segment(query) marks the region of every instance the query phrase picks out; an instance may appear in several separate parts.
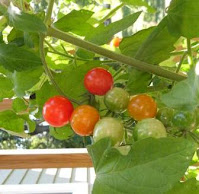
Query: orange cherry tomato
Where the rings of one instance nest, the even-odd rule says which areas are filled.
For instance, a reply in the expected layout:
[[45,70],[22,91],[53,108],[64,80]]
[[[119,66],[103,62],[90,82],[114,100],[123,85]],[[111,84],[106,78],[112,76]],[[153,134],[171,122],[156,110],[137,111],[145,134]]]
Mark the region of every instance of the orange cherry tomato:
[[148,118],[152,118],[156,116],[157,112],[157,106],[155,101],[150,96],[143,94],[139,95],[137,95],[132,98],[129,103],[128,107],[128,111],[131,117],[136,120],[139,121]]
[[70,120],[71,126],[75,133],[81,136],[88,136],[92,134],[96,123],[97,123],[100,118],[100,116],[98,112],[94,107],[87,105],[80,105],[82,106],[78,106],[73,112]]
[[118,37],[114,37],[111,42],[111,46],[118,47],[119,47],[120,43],[122,39]]

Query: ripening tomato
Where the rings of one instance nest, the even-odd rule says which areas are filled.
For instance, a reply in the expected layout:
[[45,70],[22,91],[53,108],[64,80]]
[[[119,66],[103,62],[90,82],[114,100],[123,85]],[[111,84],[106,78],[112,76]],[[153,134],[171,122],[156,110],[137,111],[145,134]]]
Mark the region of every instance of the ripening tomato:
[[144,94],[140,94],[133,97],[132,98],[129,103],[128,107],[128,111],[131,117],[136,120],[139,121],[148,118],[152,118],[156,116],[157,112],[157,107],[156,103],[153,99],[153,98],[149,96]]
[[158,138],[167,137],[167,133],[165,128],[163,124],[158,120],[154,118],[148,118],[138,122],[134,130],[134,140],[139,140],[144,139],[149,137]]
[[175,111],[173,115],[173,117],[172,121],[173,125],[181,129],[186,129],[190,130],[195,128],[193,127],[196,127],[196,118],[194,114],[194,113],[186,111]]
[[110,45],[115,47],[119,47],[120,43],[122,39],[118,37],[114,37],[111,41]]
[[43,112],[43,116],[46,122],[47,121],[51,126],[58,127],[62,127],[68,123],[70,119],[71,115],[73,111],[73,106],[71,102],[66,98],[62,96],[55,96],[46,101],[45,105],[44,103]]
[[98,112],[94,107],[87,105],[80,105],[82,106],[78,106],[73,112],[71,117],[70,122],[72,128],[75,132],[77,134],[81,136],[88,136],[92,134],[96,123],[97,123],[100,117],[99,113]]
[[84,82],[85,88],[91,93],[95,95],[104,95],[112,88],[113,84],[113,78],[111,74],[105,69],[101,68],[98,67],[91,70],[85,75]]
[[100,120],[99,120],[95,126],[93,134],[93,138],[94,142],[96,142],[103,138],[109,137],[111,139],[112,145],[116,145],[121,143],[123,139],[124,133],[124,129],[123,125],[121,121],[115,118],[110,117],[106,117]]
[[115,112],[120,112],[124,111],[127,107],[129,102],[129,96],[128,92],[121,88],[115,87],[114,88],[107,92],[106,96],[105,94],[104,102],[107,108],[112,111]]

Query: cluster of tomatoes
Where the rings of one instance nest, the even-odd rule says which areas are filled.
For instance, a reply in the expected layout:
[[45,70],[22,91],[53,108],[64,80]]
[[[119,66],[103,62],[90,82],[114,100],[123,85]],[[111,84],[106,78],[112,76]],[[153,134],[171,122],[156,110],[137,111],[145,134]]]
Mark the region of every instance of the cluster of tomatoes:
[[[99,67],[90,70],[84,77],[84,86],[92,95],[104,96],[104,103],[109,111],[118,114],[123,113],[127,110],[130,117],[136,124],[133,130],[133,140],[139,140],[148,137],[158,138],[167,136],[167,131],[165,127],[170,127],[173,125],[169,122],[173,120],[174,125],[179,128],[191,124],[191,118],[186,114],[183,118],[182,112],[172,113],[171,115],[171,109],[160,109],[157,115],[157,105],[153,98],[145,94],[136,95],[130,98],[129,93],[122,88],[114,87],[114,83],[112,75],[105,69]],[[117,118],[111,117],[106,117],[100,118],[99,112],[95,107],[88,105],[80,105],[74,109],[72,103],[66,98],[62,96],[54,96],[46,102],[43,108],[43,117],[51,126],[58,127],[62,127],[69,123],[76,134],[83,136],[88,136],[93,135],[94,142],[106,137],[110,137],[113,145],[120,144],[123,140],[125,132],[123,121]],[[158,119],[154,118],[157,116]]]

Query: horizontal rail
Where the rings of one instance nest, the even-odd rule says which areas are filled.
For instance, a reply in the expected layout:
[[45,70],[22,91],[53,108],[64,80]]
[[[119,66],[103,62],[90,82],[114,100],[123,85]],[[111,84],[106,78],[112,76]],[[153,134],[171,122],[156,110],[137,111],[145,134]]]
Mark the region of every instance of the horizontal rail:
[[47,149],[45,150],[0,150],[0,169],[22,169],[41,168],[70,168],[93,167],[91,159],[86,149]]

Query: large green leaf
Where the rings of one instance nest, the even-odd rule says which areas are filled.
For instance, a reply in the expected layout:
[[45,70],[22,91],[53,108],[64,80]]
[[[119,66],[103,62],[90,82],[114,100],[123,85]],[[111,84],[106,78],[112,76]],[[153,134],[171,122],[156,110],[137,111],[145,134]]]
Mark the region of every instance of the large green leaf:
[[174,44],[179,38],[179,36],[172,36],[169,32],[167,26],[167,21],[165,17],[160,23],[153,31],[143,43],[140,47],[136,53],[135,58],[148,63],[156,65],[170,57],[170,52],[174,50]]
[[23,99],[19,98],[17,98],[13,100],[12,104],[12,108],[16,113],[20,112],[25,111],[28,107]]
[[17,96],[19,97],[23,97],[29,89],[30,89],[36,84],[40,81],[40,78],[43,72],[43,68],[41,67],[39,67],[33,70],[24,71],[20,72],[14,71],[16,72],[12,73],[11,78],[13,82],[14,86],[14,90]]
[[164,104],[169,107],[176,108],[174,109],[192,110],[196,108],[199,104],[199,74],[198,76],[195,72],[195,70],[191,70],[188,75],[188,78],[178,83],[173,87],[171,91],[163,95],[162,95],[161,99]]
[[54,24],[55,27],[63,31],[68,32],[70,32],[69,31],[79,35],[84,36],[88,33],[93,30],[93,28],[87,21],[93,14],[93,12],[86,10],[82,9],[78,11],[76,10],[71,11],[70,13],[60,19],[56,22]]
[[115,34],[125,29],[134,24],[136,20],[137,20],[141,13],[142,12],[138,12],[133,14],[132,14],[118,21],[112,23],[107,26],[104,26],[104,24],[102,24],[97,27],[87,35],[85,39],[89,41],[98,45],[102,45],[108,43],[112,38]]
[[198,194],[199,192],[199,182],[195,179],[190,179],[183,183],[180,183],[176,184],[174,188],[173,188],[168,192],[165,194]]
[[20,133],[24,132],[24,119],[20,118],[16,113],[10,110],[5,110],[7,111],[0,112],[0,128],[2,128],[6,130],[15,132]]
[[93,189],[93,194],[108,194],[112,193],[117,194],[146,194],[150,193],[157,194],[163,193],[172,188],[183,175],[188,167],[196,148],[195,144],[185,139],[167,138],[158,139],[148,138],[135,143],[127,155],[121,155],[117,149],[111,147],[110,139],[104,139],[87,148],[92,158],[96,173],[96,178]]
[[21,11],[16,7],[11,4],[8,9],[8,16],[11,27],[12,26],[20,30],[28,32],[39,32],[44,33],[48,30],[47,29],[45,25],[41,19],[34,15],[28,14]]
[[18,47],[14,45],[4,44],[0,44],[0,65],[2,65],[7,69],[13,72],[14,70],[18,71],[22,71],[34,69],[37,67],[42,65],[41,59],[35,54],[29,50],[24,48]]
[[146,92],[146,90],[151,80],[152,76],[151,74],[145,72],[139,71],[135,69],[130,68],[128,76],[128,80],[127,83],[126,88],[129,92],[131,95],[141,93]]
[[14,94],[13,89],[13,85],[11,81],[11,80],[6,77],[0,75],[0,101],[4,99],[2,98],[11,98]]
[[168,10],[168,18],[167,16],[169,31],[175,35],[188,37],[189,38],[198,37],[199,31],[199,27],[198,23],[199,17],[199,11],[198,13],[199,7],[199,1],[197,0],[172,0]]

